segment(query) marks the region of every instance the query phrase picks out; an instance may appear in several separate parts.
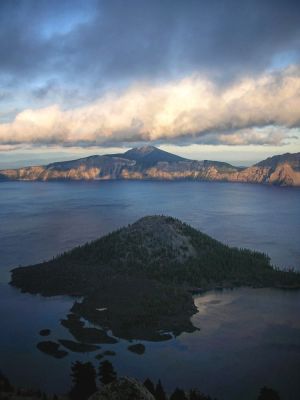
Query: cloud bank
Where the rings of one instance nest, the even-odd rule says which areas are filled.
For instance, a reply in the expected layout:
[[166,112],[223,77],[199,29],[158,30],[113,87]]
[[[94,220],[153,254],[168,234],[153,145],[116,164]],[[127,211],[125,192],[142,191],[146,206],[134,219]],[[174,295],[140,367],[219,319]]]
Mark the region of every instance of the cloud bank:
[[108,145],[150,141],[165,143],[171,142],[180,144],[192,142],[218,144],[271,144],[280,145],[300,127],[300,67],[290,67],[280,72],[264,73],[255,78],[244,78],[225,86],[221,86],[196,74],[180,80],[175,80],[161,84],[138,83],[121,92],[109,92],[97,100],[83,106],[65,110],[56,104],[41,109],[26,109],[18,113],[12,122],[0,124],[0,145],[25,144],[57,144],[65,146],[73,146]]
[[22,1],[0,0],[0,71],[6,77],[25,85],[29,78],[42,80],[54,75],[57,79],[72,84],[74,80],[94,84],[106,85],[107,81],[126,80],[134,80],[147,77],[165,77],[179,73],[187,75],[195,69],[218,75],[234,76],[241,73],[265,70],[272,64],[275,58],[281,55],[299,60],[299,48],[300,26],[299,22],[300,2],[293,0],[228,0],[221,2],[217,0],[203,1],[191,0],[187,2],[180,0],[129,0],[125,2],[121,0],[54,0],[50,1],[30,0]]

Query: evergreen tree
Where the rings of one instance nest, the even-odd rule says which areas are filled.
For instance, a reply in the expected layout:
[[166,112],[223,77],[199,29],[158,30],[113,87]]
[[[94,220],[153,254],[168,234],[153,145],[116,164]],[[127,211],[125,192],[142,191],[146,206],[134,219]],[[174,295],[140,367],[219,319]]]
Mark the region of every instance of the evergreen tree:
[[159,379],[157,386],[156,384],[155,395],[156,400],[167,400],[167,398],[164,390],[160,380]]
[[170,398],[170,400],[187,400],[187,398],[184,391],[182,389],[176,388],[172,394]]
[[13,388],[9,381],[0,371],[0,393],[3,392],[12,392],[13,390]]
[[258,399],[259,400],[280,400],[280,396],[279,396],[278,392],[277,392],[271,388],[263,387],[260,392]]
[[70,398],[73,400],[85,400],[97,390],[96,381],[96,372],[94,366],[90,362],[84,363],[78,362],[73,363],[71,369],[72,373],[71,374],[72,380],[74,384],[70,392]]
[[189,392],[189,400],[211,400],[211,397],[209,396],[207,396],[201,393],[197,390],[194,390],[194,389]]
[[104,360],[104,361],[100,363],[99,370],[98,369],[99,374],[99,378],[100,382],[104,385],[108,384],[116,380],[117,379],[117,375],[114,369],[112,364],[108,360]]
[[151,394],[155,395],[155,387],[153,382],[148,378],[147,378],[144,383],[144,385],[148,390]]

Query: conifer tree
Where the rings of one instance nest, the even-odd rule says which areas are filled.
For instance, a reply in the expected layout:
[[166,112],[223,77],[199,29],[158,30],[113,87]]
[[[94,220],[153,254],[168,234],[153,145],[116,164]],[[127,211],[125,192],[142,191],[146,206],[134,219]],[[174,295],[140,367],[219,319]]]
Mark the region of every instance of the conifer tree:
[[84,400],[91,396],[97,389],[96,382],[96,372],[94,367],[92,363],[88,362],[84,363],[77,361],[72,364],[71,370],[71,374],[72,380],[74,384],[69,394],[72,400]]
[[170,400],[187,400],[187,398],[184,391],[182,389],[176,388],[170,397]]
[[156,400],[167,400],[167,397],[163,387],[161,381],[159,380],[156,386],[155,392],[155,396]]
[[99,374],[99,379],[101,383],[101,384],[105,385],[110,383],[116,380],[117,379],[117,375],[114,369],[112,363],[107,360],[105,360],[100,363],[100,364],[98,372]]
[[155,395],[155,387],[153,382],[148,378],[147,378],[144,383],[144,385],[148,390],[151,394]]
[[267,387],[263,387],[260,392],[259,396],[257,400],[280,400],[280,399],[279,393],[272,389]]

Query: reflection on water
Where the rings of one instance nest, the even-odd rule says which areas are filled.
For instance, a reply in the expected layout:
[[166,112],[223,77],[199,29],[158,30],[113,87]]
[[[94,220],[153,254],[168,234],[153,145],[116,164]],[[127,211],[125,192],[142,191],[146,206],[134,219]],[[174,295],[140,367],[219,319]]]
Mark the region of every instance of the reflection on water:
[[[300,368],[300,321],[299,314],[300,292],[271,289],[249,289],[245,288],[230,290],[210,292],[194,298],[198,311],[192,318],[193,325],[200,329],[190,333],[183,333],[176,338],[161,342],[140,341],[119,339],[117,343],[101,343],[101,349],[84,353],[74,351],[72,344],[73,338],[59,322],[71,307],[73,300],[66,297],[46,299],[39,296],[22,294],[2,283],[0,295],[0,313],[6,317],[1,330],[1,368],[15,383],[40,387],[44,390],[57,392],[67,390],[71,383],[69,373],[71,362],[76,360],[91,361],[96,367],[101,359],[109,358],[120,375],[129,375],[141,379],[149,377],[155,380],[162,379],[166,388],[171,389],[176,385],[188,388],[197,386],[203,391],[222,399],[254,399],[260,387],[267,385],[279,390],[286,398],[297,399],[300,388],[298,376]],[[57,342],[62,338],[68,341],[68,355],[62,359],[56,359],[39,351],[35,345],[43,339],[38,333],[43,328],[51,328],[51,333],[46,339]],[[128,347],[139,343],[144,345],[144,353],[140,354],[130,351]]]

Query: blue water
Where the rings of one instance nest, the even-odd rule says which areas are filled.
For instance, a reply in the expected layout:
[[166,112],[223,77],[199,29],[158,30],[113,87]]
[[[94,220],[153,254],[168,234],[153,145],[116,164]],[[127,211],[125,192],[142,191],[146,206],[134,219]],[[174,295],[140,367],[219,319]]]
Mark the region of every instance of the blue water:
[[[104,182],[64,182],[50,183],[8,182],[0,184],[0,283],[0,315],[1,319],[0,344],[0,367],[16,384],[40,387],[44,390],[60,392],[67,390],[70,384],[69,371],[72,360],[81,359],[95,361],[93,353],[81,355],[69,354],[64,360],[56,360],[39,352],[35,347],[39,339],[39,329],[50,328],[54,331],[50,339],[69,338],[68,333],[59,323],[73,303],[66,297],[48,299],[21,293],[7,285],[10,270],[13,266],[39,262],[149,214],[167,214],[177,217],[216,238],[233,246],[252,248],[269,254],[274,265],[284,268],[291,267],[300,270],[300,190],[256,185],[221,183],[189,182],[142,182],[108,181]],[[212,292],[195,298],[199,312],[193,317],[193,324],[201,329],[191,334],[183,334],[171,341],[158,343],[145,343],[147,352],[142,356],[128,352],[126,340],[114,345],[104,345],[102,350],[111,349],[118,354],[111,359],[120,374],[127,374],[142,379],[148,376],[154,379],[160,378],[169,390],[176,385],[189,388],[194,386],[220,399],[254,399],[261,385],[269,385],[280,391],[283,399],[298,399],[300,362],[300,293],[267,289],[241,289],[232,291]]]

